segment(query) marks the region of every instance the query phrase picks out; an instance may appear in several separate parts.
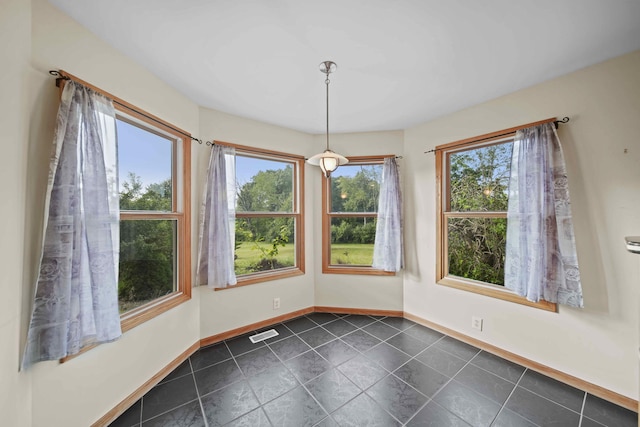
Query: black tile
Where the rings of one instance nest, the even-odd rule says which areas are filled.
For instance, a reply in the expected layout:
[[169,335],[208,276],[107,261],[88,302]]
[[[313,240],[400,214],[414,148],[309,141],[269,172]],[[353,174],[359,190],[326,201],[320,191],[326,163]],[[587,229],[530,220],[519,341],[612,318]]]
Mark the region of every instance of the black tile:
[[265,346],[265,343],[263,342],[252,343],[249,337],[254,334],[245,334],[238,337],[225,341],[229,349],[234,356],[237,356],[250,351],[258,349]]
[[315,427],[339,427],[337,423],[330,417],[327,417],[324,419],[319,423],[314,426]]
[[408,427],[473,427],[462,420],[433,401],[431,401],[412,418],[406,425]]
[[271,424],[268,419],[262,408],[257,408],[249,413],[244,415],[228,424],[224,427],[271,427]]
[[460,383],[501,405],[505,402],[515,386],[515,384],[473,365],[468,364],[453,378]]
[[409,356],[385,343],[382,343],[364,353],[364,355],[384,368],[391,372],[399,367],[409,360]]
[[411,356],[415,356],[426,348],[427,344],[404,333],[400,333],[388,339],[386,342],[396,348],[410,355]]
[[375,319],[365,315],[351,315],[342,318],[345,320],[359,328],[363,327],[375,321]]
[[262,347],[261,349],[236,357],[236,361],[243,373],[247,376],[251,376],[269,368],[279,365],[281,362],[269,347]]
[[336,320],[338,317],[330,313],[326,313],[317,312],[306,315],[306,317],[320,325]]
[[328,362],[316,352],[312,350],[287,361],[285,364],[300,382],[305,383],[330,369],[331,367],[330,363]]
[[263,404],[274,399],[299,385],[299,384],[293,375],[285,366],[281,364],[263,371],[249,378],[248,380],[260,403]]
[[472,364],[495,374],[511,382],[516,383],[520,378],[525,370],[525,368],[519,365],[492,354],[485,351],[482,351],[474,357],[471,361]]
[[456,356],[463,360],[468,361],[472,359],[480,350],[475,347],[450,337],[447,336],[433,345],[438,348]]
[[278,335],[263,341],[263,342],[268,344],[276,342],[286,338],[293,335],[293,332],[288,328],[282,324],[277,324],[271,326],[260,329],[255,331],[251,334],[257,334],[273,329],[278,332]]
[[551,400],[576,412],[580,412],[584,401],[585,392],[566,384],[560,382],[556,380],[531,370],[527,370],[518,385],[541,396]]
[[195,371],[229,359],[232,357],[225,343],[223,342],[217,344],[205,347],[194,353],[190,358],[193,369]]
[[380,321],[399,330],[403,331],[412,326],[416,325],[416,323],[410,320],[400,317],[386,317]]
[[249,385],[246,381],[240,381],[201,397],[202,405],[206,418],[210,426],[221,426],[241,416],[250,412],[259,407],[259,403],[254,396]]
[[199,393],[201,396],[229,385],[242,379],[243,377],[234,360],[231,359],[198,371],[194,372],[196,382]]
[[416,359],[449,377],[453,377],[460,369],[465,366],[467,362],[433,346],[428,348],[417,356]]
[[395,375],[418,390],[430,398],[432,396],[449,381],[449,378],[429,367],[415,360],[411,360],[393,372]]
[[338,339],[327,343],[317,348],[316,351],[333,365],[338,365],[358,355],[359,353],[351,347]]
[[300,333],[309,329],[313,328],[317,326],[317,324],[306,317],[302,316],[302,317],[297,318],[283,323],[285,326],[295,333]]
[[310,346],[314,348],[333,340],[337,338],[335,336],[320,326],[315,328],[298,334],[298,336]]
[[306,384],[307,389],[324,408],[327,412],[332,412],[359,394],[361,390],[339,371],[334,368],[316,378]]
[[442,333],[436,331],[421,325],[417,324],[409,328],[404,331],[406,334],[422,341],[429,345],[433,344],[444,336]]
[[135,403],[108,426],[111,427],[138,427],[141,422],[141,413],[142,409],[141,404],[141,400],[139,400]]
[[187,359],[176,368],[164,378],[159,384],[161,384],[192,373],[191,366],[188,359]]
[[[538,427],[528,420],[520,416],[514,412],[507,409],[503,408],[496,418],[491,426],[494,427]],[[586,425],[582,424],[581,427],[586,427]]]
[[597,422],[588,418],[583,416],[581,419],[580,427],[603,427],[604,425]]
[[387,411],[402,423],[406,422],[417,413],[420,408],[428,401],[427,397],[393,375],[389,375],[367,390],[366,393],[376,401],[381,407]]
[[342,337],[341,339],[346,343],[357,350],[363,352],[373,347],[381,342],[379,339],[361,330],[356,331]]
[[332,416],[339,425],[344,426],[390,427],[402,425],[380,407],[372,398],[362,393],[332,414]]
[[434,396],[434,400],[444,408],[474,427],[478,427],[489,426],[502,407],[498,404],[453,380]]
[[289,359],[299,355],[310,350],[309,346],[299,338],[296,336],[292,336],[282,340],[268,345],[273,351],[281,360],[285,361]]
[[145,427],[204,427],[205,424],[199,400],[195,400],[149,420],[144,422],[141,426]]
[[634,412],[589,394],[587,394],[586,400],[583,413],[585,416],[602,424],[610,426],[622,427],[631,426],[636,426],[638,422],[638,414]]
[[287,427],[301,427],[312,426],[326,417],[326,413],[306,390],[301,385],[293,390],[264,405],[263,407],[273,426]]
[[356,330],[356,326],[353,325],[341,319],[328,323],[324,324],[323,327],[330,332],[336,336],[340,337]]
[[580,415],[551,401],[518,386],[514,391],[505,404],[505,408],[510,410],[525,418],[535,424],[542,426],[550,426],[565,427],[578,426],[580,421]]
[[385,340],[399,333],[400,331],[381,322],[375,322],[363,328],[362,329],[366,332],[380,339],[381,340]]
[[365,390],[387,375],[389,373],[379,365],[362,355],[358,355],[358,356],[338,366],[338,369],[348,378],[361,389]]
[[195,399],[198,397],[195,386],[194,380],[192,375],[188,375],[156,386],[143,396],[142,401],[142,419],[144,421],[182,405]]

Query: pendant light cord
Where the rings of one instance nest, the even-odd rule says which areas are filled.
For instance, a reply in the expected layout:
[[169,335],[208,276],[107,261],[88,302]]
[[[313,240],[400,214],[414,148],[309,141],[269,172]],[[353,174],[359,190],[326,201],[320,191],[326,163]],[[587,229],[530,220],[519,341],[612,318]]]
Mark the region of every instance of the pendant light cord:
[[325,84],[326,86],[326,149],[328,152],[329,148],[329,82],[330,84],[329,75],[329,69],[327,69],[326,76]]

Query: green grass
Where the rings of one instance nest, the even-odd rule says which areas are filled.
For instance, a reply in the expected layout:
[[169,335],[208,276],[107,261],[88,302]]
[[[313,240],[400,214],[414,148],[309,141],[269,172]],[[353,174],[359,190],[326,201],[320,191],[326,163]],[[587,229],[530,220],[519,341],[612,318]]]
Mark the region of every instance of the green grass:
[[362,265],[369,266],[372,264],[373,256],[373,244],[353,244],[335,243],[331,245],[331,265]]
[[[258,263],[263,256],[261,251],[254,248],[254,243],[250,242],[242,242],[235,253],[236,257],[234,265],[235,265],[235,271],[237,275],[245,274],[253,272],[250,267]],[[293,243],[287,243],[284,247],[278,246],[278,255],[275,257],[280,264],[288,266],[295,266],[295,248]],[[261,244],[261,246],[267,250],[271,250],[271,245]]]

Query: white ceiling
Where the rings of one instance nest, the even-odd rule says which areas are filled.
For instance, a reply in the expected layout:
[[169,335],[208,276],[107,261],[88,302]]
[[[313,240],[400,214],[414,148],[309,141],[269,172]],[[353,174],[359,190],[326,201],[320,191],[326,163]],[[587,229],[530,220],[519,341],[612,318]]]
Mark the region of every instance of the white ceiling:
[[331,132],[346,132],[403,129],[640,48],[640,0],[287,0],[50,0],[54,5],[201,106],[311,133],[323,133],[325,124],[324,75],[317,69],[320,62],[332,59],[339,67],[330,79]]

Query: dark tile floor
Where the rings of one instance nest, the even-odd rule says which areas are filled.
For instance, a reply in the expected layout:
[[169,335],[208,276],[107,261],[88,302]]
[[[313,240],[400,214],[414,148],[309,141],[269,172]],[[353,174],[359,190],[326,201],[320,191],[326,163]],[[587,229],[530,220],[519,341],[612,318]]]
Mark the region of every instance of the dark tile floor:
[[315,313],[272,326],[280,335],[253,345],[246,335],[200,349],[115,421],[112,427],[185,426],[324,426],[494,426],[499,427],[544,426],[618,427],[637,426],[637,414],[405,319]]

